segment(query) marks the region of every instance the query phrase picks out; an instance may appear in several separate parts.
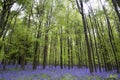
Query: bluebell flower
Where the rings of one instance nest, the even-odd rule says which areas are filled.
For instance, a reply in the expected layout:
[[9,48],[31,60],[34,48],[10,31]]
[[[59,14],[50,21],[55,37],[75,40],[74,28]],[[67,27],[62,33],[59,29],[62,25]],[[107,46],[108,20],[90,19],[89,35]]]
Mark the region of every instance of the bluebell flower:
[[115,70],[108,72],[102,71],[104,72],[93,72],[92,74],[90,73],[88,68],[77,68],[76,66],[72,69],[64,68],[66,69],[60,69],[60,68],[58,65],[55,69],[54,66],[46,66],[46,69],[42,69],[42,66],[38,66],[36,70],[32,70],[32,65],[29,64],[25,66],[25,70],[22,70],[20,67],[20,65],[18,65],[17,69],[15,65],[8,65],[6,66],[7,70],[3,71],[2,69],[0,72],[0,80],[56,80],[69,79],[78,80],[82,79],[85,80],[89,79],[94,80],[100,79],[103,80],[109,78],[115,78],[119,79],[120,78],[120,74],[116,74],[116,71]]

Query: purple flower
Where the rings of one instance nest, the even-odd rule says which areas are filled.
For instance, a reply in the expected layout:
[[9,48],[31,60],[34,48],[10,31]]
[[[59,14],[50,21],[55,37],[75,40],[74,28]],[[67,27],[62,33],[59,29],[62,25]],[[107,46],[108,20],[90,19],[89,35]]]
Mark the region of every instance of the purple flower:
[[116,74],[115,71],[107,72],[100,72],[102,73],[98,72],[90,73],[88,68],[79,68],[75,67],[72,69],[60,69],[60,68],[58,65],[55,69],[54,66],[48,67],[50,66],[45,67],[47,68],[43,70],[42,67],[43,66],[38,66],[36,70],[32,70],[32,65],[27,65],[25,66],[25,70],[22,70],[19,65],[18,65],[17,69],[16,66],[12,65],[7,65],[7,70],[5,71],[0,71],[0,80],[63,80],[61,79],[69,80],[67,79],[75,80],[79,80],[81,79],[86,80],[90,79],[91,80],[95,80],[100,79],[100,80],[108,78],[120,78],[120,74]]

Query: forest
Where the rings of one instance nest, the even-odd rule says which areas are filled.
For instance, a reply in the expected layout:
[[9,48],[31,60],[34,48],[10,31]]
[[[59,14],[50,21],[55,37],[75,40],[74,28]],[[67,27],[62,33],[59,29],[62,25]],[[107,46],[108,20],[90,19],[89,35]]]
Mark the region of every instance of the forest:
[[0,0],[0,80],[115,80],[120,80],[120,0]]

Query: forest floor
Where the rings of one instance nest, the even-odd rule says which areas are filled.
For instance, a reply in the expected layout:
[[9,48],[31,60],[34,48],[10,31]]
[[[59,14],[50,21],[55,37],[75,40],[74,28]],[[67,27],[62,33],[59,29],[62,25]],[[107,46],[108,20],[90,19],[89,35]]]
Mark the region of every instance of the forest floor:
[[85,68],[79,68],[75,67],[72,69],[66,69],[68,68],[60,69],[59,65],[57,68],[55,68],[52,66],[48,67],[47,65],[46,69],[43,70],[41,66],[39,66],[36,70],[32,70],[32,66],[30,65],[25,66],[25,70],[21,70],[19,65],[18,67],[17,65],[17,69],[16,66],[11,65],[7,65],[5,72],[4,70],[3,72],[2,67],[0,64],[0,80],[120,80],[120,74],[116,74],[116,72],[115,71],[105,72],[104,71],[100,73],[100,72],[89,73],[89,69]]

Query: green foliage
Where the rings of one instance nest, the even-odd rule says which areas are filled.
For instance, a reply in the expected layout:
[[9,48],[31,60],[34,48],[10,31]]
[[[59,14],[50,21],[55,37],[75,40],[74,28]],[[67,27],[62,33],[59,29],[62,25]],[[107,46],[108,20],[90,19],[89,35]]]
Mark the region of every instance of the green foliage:
[[22,5],[26,5],[26,6],[30,4],[33,0],[24,0],[26,1],[21,0],[17,0],[17,3],[21,5],[22,3]]
[[115,42],[117,50],[117,57],[120,62],[120,39],[119,41],[120,38],[116,38]]
[[4,56],[4,54],[3,47],[0,52],[0,62],[1,62]]
[[113,78],[116,79],[117,77],[117,75],[112,75],[112,73],[109,77],[109,78]]
[[60,76],[60,80],[75,80],[80,79],[76,76],[74,76],[70,74],[67,74],[63,75],[61,78]]

